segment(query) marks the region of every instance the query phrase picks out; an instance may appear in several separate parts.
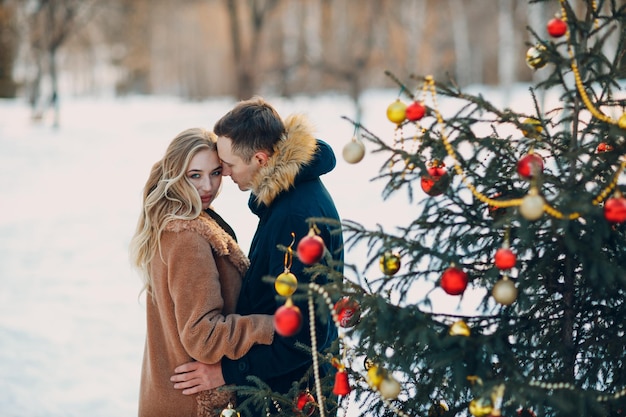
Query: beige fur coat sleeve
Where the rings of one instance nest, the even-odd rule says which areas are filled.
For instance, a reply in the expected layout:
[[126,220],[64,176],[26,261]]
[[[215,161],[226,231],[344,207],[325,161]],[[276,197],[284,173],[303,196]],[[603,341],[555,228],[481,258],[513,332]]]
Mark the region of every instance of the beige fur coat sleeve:
[[244,316],[233,314],[241,285],[241,276],[247,267],[247,260],[236,245],[229,241],[230,237],[209,220],[203,218],[196,222],[184,222],[185,227],[163,233],[161,242],[164,259],[156,261],[154,270],[155,298],[159,310],[166,312],[160,318],[172,321],[164,325],[171,333],[166,339],[179,338],[184,348],[193,359],[206,363],[216,363],[224,356],[233,359],[241,358],[254,344],[271,344],[274,333],[272,316],[262,315]]

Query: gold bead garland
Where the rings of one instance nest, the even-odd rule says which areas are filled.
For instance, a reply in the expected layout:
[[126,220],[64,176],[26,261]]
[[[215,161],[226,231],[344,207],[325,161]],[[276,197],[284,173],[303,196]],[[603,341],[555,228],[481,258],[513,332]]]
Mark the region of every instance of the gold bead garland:
[[[434,110],[440,129],[440,134],[445,150],[453,161],[453,166],[455,171],[463,183],[470,191],[475,198],[484,203],[497,208],[505,208],[509,207],[520,206],[523,199],[499,200],[495,200],[488,197],[476,189],[476,188],[468,179],[458,161],[455,150],[450,143],[444,129],[445,123],[443,118],[438,108],[436,97],[436,86],[432,76],[425,76],[425,83],[429,86]],[[598,195],[592,202],[593,205],[598,205],[606,198],[617,185],[620,173],[626,168],[626,159],[624,157],[612,180]],[[544,211],[551,216],[558,219],[564,219],[575,220],[582,215],[577,212],[566,214],[553,207],[545,201],[544,206]]]
[[[622,128],[624,128],[620,122],[621,118],[616,120],[603,113],[594,106],[585,90],[576,60],[571,40],[571,36],[568,25],[566,36],[568,43],[568,53],[571,60],[571,68],[574,75],[575,84],[585,106],[595,118],[606,123],[616,125]],[[563,18],[564,22],[568,22],[564,5],[566,0],[560,0]],[[592,0],[592,10],[597,11],[597,5],[595,0]],[[595,25],[598,26],[598,22],[595,18]]]
[[[538,381],[530,381],[529,385],[537,387],[548,390],[554,390],[558,389],[561,390],[565,389],[573,391],[577,389],[573,384],[566,382],[560,382],[554,383]],[[596,401],[601,402],[606,402],[613,399],[618,399],[622,397],[626,396],[626,388],[625,388],[611,395],[599,395],[596,397]]]

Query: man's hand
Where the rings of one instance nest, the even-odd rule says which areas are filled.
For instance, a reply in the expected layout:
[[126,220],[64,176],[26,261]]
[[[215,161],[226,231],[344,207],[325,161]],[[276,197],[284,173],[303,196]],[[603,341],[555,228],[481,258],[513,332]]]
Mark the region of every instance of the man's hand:
[[221,362],[214,364],[207,364],[200,362],[190,362],[179,366],[175,370],[175,374],[170,379],[174,384],[174,389],[183,389],[182,393],[186,395],[195,394],[202,391],[216,388],[225,385],[225,382],[222,373]]

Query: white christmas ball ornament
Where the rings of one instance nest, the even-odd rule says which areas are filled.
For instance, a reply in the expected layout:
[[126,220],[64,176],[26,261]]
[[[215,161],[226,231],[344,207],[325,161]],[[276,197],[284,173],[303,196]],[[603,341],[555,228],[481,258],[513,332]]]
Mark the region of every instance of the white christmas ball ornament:
[[528,194],[524,197],[520,206],[519,210],[522,216],[526,219],[532,221],[539,219],[543,215],[544,209],[544,201],[543,197],[539,195],[539,191],[534,187],[529,190]]
[[392,400],[397,398],[400,393],[401,389],[400,383],[391,376],[387,376],[382,380],[380,385],[378,389],[382,397],[386,399]]
[[510,305],[515,301],[517,297],[518,291],[514,283],[509,279],[505,277],[499,280],[494,286],[492,290],[492,295],[497,302],[503,305]]
[[355,164],[359,162],[363,159],[365,152],[365,147],[362,141],[353,136],[351,141],[344,146],[342,154],[345,161],[351,164]]

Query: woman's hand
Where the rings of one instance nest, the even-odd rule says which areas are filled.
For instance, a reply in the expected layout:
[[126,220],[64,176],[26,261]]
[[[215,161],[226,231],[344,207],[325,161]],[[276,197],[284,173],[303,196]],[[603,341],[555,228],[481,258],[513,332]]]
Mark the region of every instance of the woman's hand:
[[207,364],[200,362],[190,362],[179,366],[174,370],[176,374],[169,379],[174,383],[174,389],[183,389],[182,393],[185,395],[191,395],[199,392],[216,388],[225,385],[225,382],[222,373],[221,362],[214,364]]

